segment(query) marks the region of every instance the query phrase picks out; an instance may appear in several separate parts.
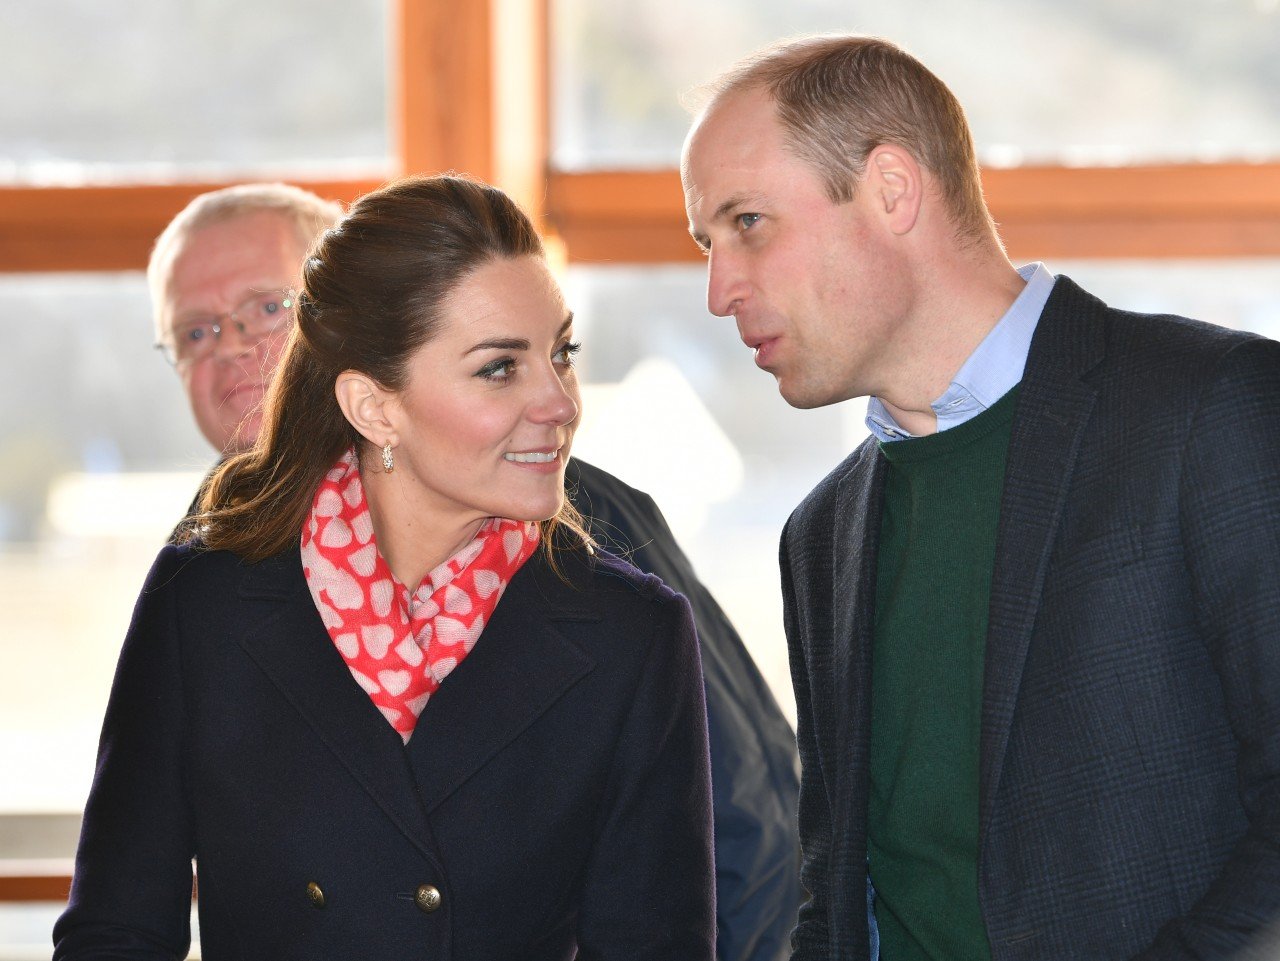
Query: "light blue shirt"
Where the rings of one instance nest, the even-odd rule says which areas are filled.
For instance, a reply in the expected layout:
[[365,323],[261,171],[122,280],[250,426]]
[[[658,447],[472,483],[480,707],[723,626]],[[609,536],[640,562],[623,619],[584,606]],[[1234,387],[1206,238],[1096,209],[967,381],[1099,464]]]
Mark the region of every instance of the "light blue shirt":
[[[1034,331],[1056,279],[1043,263],[1033,263],[1017,270],[1027,284],[1006,312],[964,363],[944,393],[930,405],[937,418],[937,430],[943,431],[961,424],[983,412],[1020,382]],[[899,425],[882,403],[875,396],[868,400],[866,426],[880,441],[888,442],[910,438],[911,434]]]

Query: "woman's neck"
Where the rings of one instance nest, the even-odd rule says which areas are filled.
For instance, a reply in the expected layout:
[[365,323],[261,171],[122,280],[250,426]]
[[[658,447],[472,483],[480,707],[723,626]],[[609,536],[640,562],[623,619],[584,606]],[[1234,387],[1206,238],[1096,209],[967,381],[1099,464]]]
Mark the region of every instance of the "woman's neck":
[[362,471],[362,480],[378,549],[396,578],[413,592],[429,573],[472,541],[487,518],[475,513],[447,513],[412,499],[393,475]]

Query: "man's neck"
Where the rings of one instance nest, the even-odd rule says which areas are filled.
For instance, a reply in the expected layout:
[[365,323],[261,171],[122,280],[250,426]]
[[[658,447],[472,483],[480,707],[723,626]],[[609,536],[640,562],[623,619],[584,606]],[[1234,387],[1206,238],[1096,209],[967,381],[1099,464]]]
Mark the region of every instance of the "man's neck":
[[937,432],[937,416],[930,405],[947,390],[956,373],[1003,317],[1026,285],[1004,253],[998,249],[977,251],[974,256],[948,258],[930,266],[925,287],[904,327],[904,337],[897,345],[898,360],[876,396],[900,426],[916,437]]

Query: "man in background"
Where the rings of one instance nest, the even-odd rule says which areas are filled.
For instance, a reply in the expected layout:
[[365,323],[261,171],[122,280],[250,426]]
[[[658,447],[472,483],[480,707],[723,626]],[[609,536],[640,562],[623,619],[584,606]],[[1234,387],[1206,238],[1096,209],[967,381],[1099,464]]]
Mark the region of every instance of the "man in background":
[[887,40],[848,36],[790,41],[749,58],[720,78],[685,142],[682,172],[690,231],[708,256],[708,308],[735,319],[739,336],[791,406],[808,409],[867,395],[870,438],[820,483],[788,520],[781,547],[784,612],[798,706],[804,905],[794,940],[794,959],[981,959],[1197,961],[1242,957],[1280,911],[1280,343],[1184,319],[1115,311],[1042,264],[1013,268],[985,205],[970,129],[955,96],[917,60]]
[[207,193],[195,198],[165,229],[155,243],[146,274],[153,307],[156,343],[179,374],[199,431],[221,456],[238,453],[251,447],[259,431],[261,402],[290,324],[291,293],[300,287],[301,263],[313,239],[342,216],[342,207],[303,190],[282,184],[248,184]]
[[[567,491],[599,540],[689,598],[698,630],[706,688],[712,774],[717,887],[718,957],[724,961],[775,961],[784,955],[800,898],[795,810],[798,781],[793,734],[733,626],[696,575],[652,498],[591,465],[572,459],[567,467]],[[300,286],[301,264],[314,239],[343,215],[340,207],[308,192],[281,184],[250,184],[197,196],[168,226],[155,243],[148,271],[157,343],[177,369],[200,432],[223,457],[250,448],[260,428],[260,403],[291,322],[292,296]]]

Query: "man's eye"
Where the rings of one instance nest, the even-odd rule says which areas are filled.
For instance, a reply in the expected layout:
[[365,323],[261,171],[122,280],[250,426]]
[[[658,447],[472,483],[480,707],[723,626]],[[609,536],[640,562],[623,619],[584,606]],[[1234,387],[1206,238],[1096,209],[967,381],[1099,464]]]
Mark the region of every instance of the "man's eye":
[[737,216],[737,220],[739,229],[744,231],[750,229],[762,216],[757,213],[744,213]]
[[211,324],[196,324],[188,327],[183,330],[180,335],[180,339],[189,343],[197,343],[205,339],[211,335]]
[[277,296],[271,296],[258,299],[251,304],[245,315],[265,319],[272,318],[289,307],[289,301],[282,302],[281,298]]

